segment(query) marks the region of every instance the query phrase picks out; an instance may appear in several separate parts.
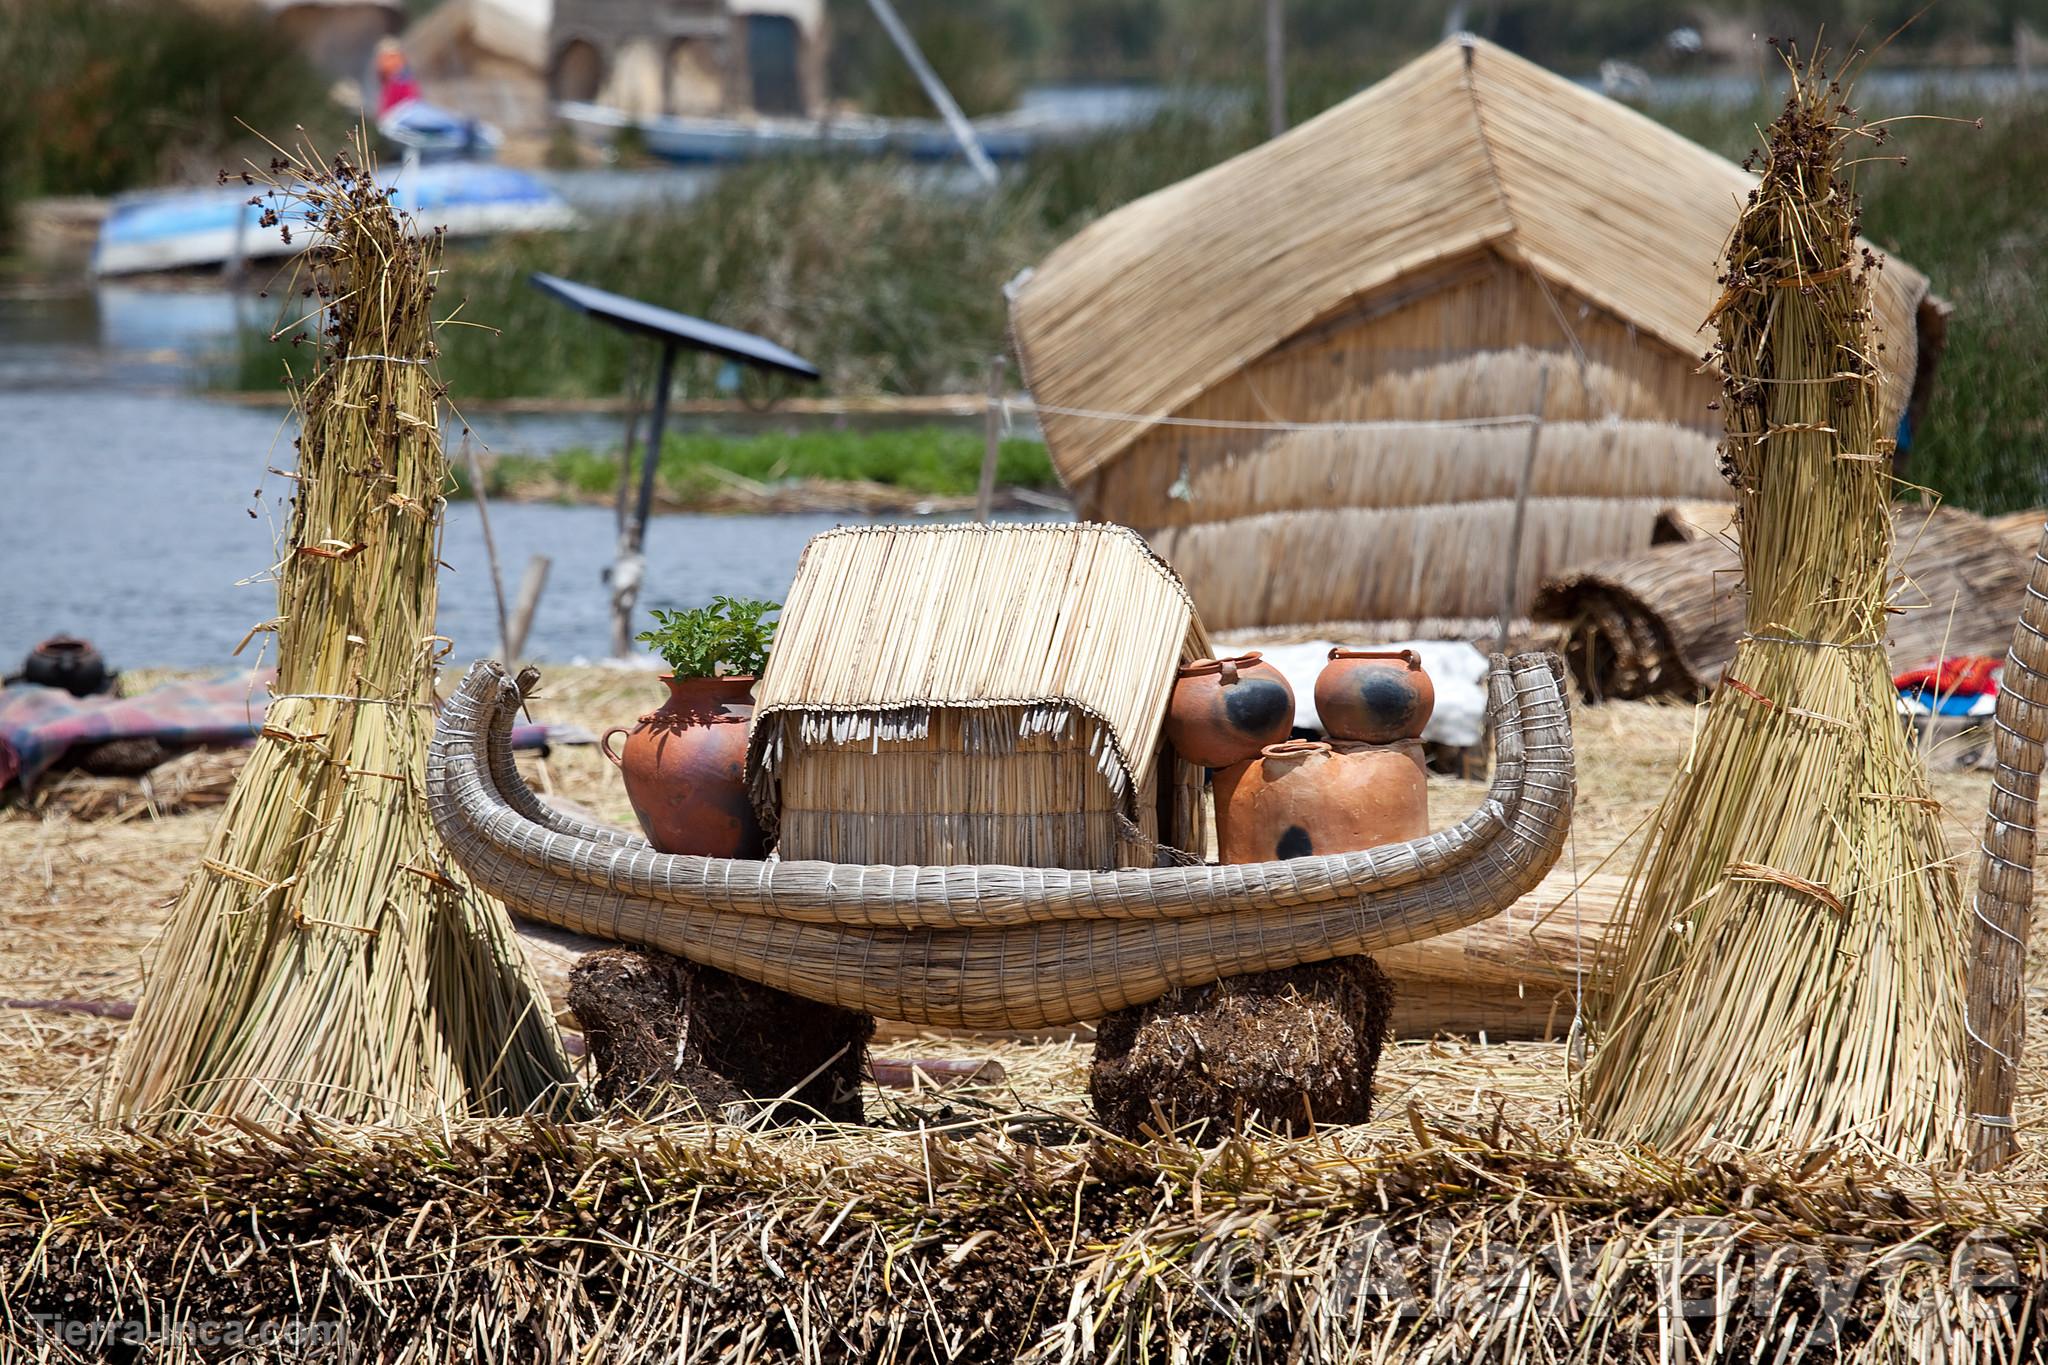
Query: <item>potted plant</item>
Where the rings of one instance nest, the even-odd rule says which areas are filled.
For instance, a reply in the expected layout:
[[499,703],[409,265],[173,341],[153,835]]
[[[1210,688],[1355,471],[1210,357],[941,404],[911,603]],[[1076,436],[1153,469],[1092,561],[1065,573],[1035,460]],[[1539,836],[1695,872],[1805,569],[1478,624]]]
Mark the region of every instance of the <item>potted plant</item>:
[[[636,637],[659,653],[671,671],[661,676],[669,690],[668,700],[629,729],[616,726],[602,737],[605,756],[620,768],[632,806],[651,844],[662,852],[756,859],[762,855],[764,838],[747,795],[745,771],[752,689],[765,665],[775,627],[768,614],[779,610],[778,603],[718,596],[706,607],[683,611],[654,611],[655,628]],[[612,740],[625,734],[622,752],[613,753]]]

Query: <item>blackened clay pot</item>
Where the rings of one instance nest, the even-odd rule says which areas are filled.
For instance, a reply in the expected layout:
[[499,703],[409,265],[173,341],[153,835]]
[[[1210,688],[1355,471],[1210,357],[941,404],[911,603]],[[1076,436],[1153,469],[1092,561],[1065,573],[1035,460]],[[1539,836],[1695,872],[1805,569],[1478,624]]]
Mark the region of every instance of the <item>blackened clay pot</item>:
[[1331,649],[1328,662],[1316,680],[1314,696],[1317,713],[1331,739],[1381,744],[1420,737],[1434,709],[1434,687],[1415,652],[1340,649]]
[[1284,675],[1254,652],[1230,658],[1196,660],[1181,667],[1169,703],[1165,726],[1168,740],[1183,759],[1211,768],[1225,767],[1257,756],[1263,747],[1288,738],[1296,711],[1293,693]]

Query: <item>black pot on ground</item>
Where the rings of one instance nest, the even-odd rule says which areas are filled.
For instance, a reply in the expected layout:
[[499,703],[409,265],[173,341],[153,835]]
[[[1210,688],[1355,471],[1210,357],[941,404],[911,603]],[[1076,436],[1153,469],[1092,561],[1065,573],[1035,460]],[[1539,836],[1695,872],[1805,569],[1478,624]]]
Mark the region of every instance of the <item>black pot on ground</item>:
[[89,642],[79,638],[61,635],[44,640],[29,653],[19,676],[22,681],[62,689],[80,697],[99,694],[110,689],[113,677],[100,653]]

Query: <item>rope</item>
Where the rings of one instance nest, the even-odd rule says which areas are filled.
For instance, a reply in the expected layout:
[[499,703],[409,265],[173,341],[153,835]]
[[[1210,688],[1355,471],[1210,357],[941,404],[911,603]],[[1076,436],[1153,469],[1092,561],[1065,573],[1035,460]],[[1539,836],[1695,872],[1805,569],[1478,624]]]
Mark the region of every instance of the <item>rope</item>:
[[1171,865],[1189,867],[1206,866],[1206,859],[1147,836],[1122,811],[1114,812],[1115,823],[1121,837],[1146,849],[1156,855],[1163,855]]
[[1584,971],[1580,890],[1580,876],[1577,863],[1575,829],[1568,822],[1567,835],[1569,865],[1572,882],[1574,968],[1573,1015],[1567,1038],[1567,1075],[1585,1063],[1586,1041],[1584,1026]]
[[299,693],[295,694],[272,694],[271,701],[298,700],[325,700],[374,705],[411,706],[432,709],[437,703],[395,698],[379,698],[345,694],[317,693]]
[[1027,408],[1036,413],[1155,426],[1173,426],[1225,430],[1291,432],[1330,431],[1387,431],[1525,427],[1540,422],[1540,414],[1516,414],[1507,416],[1443,419],[1359,420],[1324,422],[1300,422],[1276,420],[1207,419],[1122,412],[1041,404],[1034,400],[1002,400],[1006,412],[1010,407]]
[[1824,648],[1871,650],[1884,648],[1882,642],[1845,642],[1757,633],[1745,631],[1739,638],[1743,640]]
[[399,357],[376,353],[359,353],[340,357],[343,362],[366,361],[381,361],[395,364],[418,365],[423,366],[429,363],[428,359]]

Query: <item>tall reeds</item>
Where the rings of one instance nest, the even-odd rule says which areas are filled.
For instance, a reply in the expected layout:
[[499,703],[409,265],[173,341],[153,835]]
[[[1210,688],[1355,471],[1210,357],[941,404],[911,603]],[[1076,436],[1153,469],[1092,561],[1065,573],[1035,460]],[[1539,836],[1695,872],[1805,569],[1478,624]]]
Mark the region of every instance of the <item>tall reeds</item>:
[[393,211],[361,144],[324,165],[308,154],[274,161],[266,195],[275,229],[317,234],[297,279],[320,322],[313,371],[295,394],[300,426],[292,517],[277,576],[278,675],[262,734],[157,947],[108,1106],[115,1117],[176,1127],[214,1118],[272,1122],[307,1112],[357,1122],[523,1111],[565,1099],[569,1073],[549,1009],[500,906],[471,889],[440,851],[422,794],[437,664],[451,646],[435,632],[436,574],[448,471],[437,418],[434,300],[440,241]]
[[1963,910],[1921,761],[1898,717],[1886,656],[1891,441],[1878,416],[1882,340],[1870,327],[1872,277],[1882,264],[1855,242],[1858,211],[1847,148],[1864,135],[1818,58],[1791,58],[1793,89],[1762,151],[1762,179],[1733,232],[1714,321],[1725,384],[1725,465],[1739,498],[1747,629],[1704,715],[1695,745],[1657,816],[1632,882],[1599,1049],[1584,1085],[1585,1123],[1597,1134],[1671,1149],[1859,1147],[1921,1160],[1952,1157],[1963,1119]]

